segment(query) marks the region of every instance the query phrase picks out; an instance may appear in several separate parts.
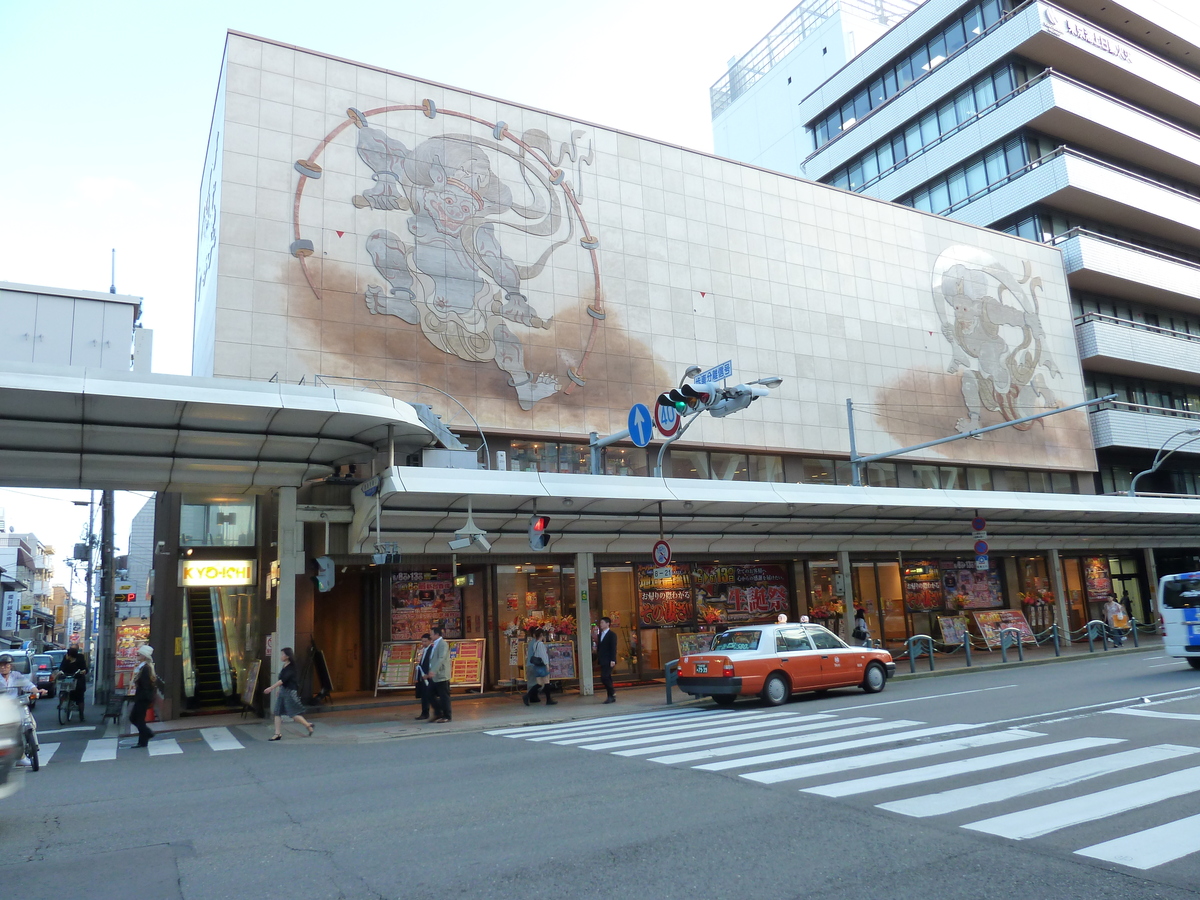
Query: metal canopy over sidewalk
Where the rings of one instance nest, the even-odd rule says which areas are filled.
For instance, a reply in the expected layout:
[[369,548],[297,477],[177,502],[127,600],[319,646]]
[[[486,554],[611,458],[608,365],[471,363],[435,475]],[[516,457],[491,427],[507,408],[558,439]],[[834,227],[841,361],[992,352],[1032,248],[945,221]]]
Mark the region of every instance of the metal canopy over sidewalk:
[[660,503],[663,529],[676,553],[728,554],[851,551],[968,551],[971,546],[971,519],[978,514],[987,520],[988,541],[997,552],[1056,548],[1191,547],[1200,543],[1200,502],[1184,499],[889,488],[428,469],[397,467],[355,490],[350,546],[362,553],[375,542],[376,495],[384,541],[397,541],[402,552],[444,554],[453,531],[463,525],[469,500],[476,523],[486,531],[496,553],[530,553],[527,537],[528,517],[535,512],[551,517],[552,552],[648,553],[659,532]]
[[0,483],[7,486],[172,491],[218,490],[229,493],[255,493],[282,486],[296,486],[331,473],[336,465],[371,460],[387,442],[390,428],[402,453],[433,443],[432,436],[410,405],[378,394],[273,383],[130,373],[34,365],[10,366],[0,370]]

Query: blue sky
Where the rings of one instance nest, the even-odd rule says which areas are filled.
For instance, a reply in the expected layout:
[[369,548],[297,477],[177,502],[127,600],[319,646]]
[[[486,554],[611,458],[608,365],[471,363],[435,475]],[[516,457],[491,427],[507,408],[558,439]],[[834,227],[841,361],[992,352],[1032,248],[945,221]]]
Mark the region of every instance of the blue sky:
[[[209,0],[193,4],[112,0],[108,3],[0,0],[0,248],[0,281],[106,291],[110,284],[110,249],[117,248],[116,290],[144,298],[143,323],[155,331],[155,371],[189,373],[198,190],[226,30],[238,30],[705,151],[712,149],[707,88],[723,74],[728,58],[744,53],[795,5],[795,0],[755,0],[741,4],[647,0],[552,4],[530,0],[354,3],[259,0]],[[68,502],[87,493],[0,489],[0,506],[18,531],[33,531],[64,554],[78,537],[87,511]],[[124,546],[129,522],[145,497],[119,494],[117,543]]]

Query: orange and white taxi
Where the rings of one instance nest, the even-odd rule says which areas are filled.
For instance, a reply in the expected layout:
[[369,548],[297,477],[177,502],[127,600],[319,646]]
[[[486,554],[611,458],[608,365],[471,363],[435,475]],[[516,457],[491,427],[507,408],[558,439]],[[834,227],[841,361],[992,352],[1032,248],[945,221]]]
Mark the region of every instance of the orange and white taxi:
[[679,660],[678,687],[694,697],[711,697],[720,705],[730,705],[740,696],[759,695],[767,705],[778,706],[787,701],[793,693],[844,687],[860,687],[869,694],[881,691],[895,671],[895,663],[887,650],[850,646],[824,627],[813,624],[786,623],[736,627],[716,635],[710,650],[705,653],[685,655]]

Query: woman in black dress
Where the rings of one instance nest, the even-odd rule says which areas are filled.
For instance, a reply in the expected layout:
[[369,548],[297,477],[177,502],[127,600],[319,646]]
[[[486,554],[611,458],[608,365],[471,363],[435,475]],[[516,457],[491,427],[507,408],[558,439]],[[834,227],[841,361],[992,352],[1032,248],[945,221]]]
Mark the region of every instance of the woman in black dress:
[[284,714],[306,728],[309,737],[313,734],[314,727],[302,716],[303,708],[298,691],[297,671],[295,667],[292,648],[288,647],[281,650],[281,655],[285,663],[276,682],[265,689],[264,693],[269,694],[277,690],[272,706],[275,732],[269,741],[280,741],[282,737],[281,727]]

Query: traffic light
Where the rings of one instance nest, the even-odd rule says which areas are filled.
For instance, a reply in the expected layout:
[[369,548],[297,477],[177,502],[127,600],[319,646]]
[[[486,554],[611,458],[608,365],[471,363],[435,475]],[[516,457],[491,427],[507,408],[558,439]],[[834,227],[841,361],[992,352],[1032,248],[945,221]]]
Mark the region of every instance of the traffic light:
[[676,400],[677,391],[672,390],[659,395],[656,401],[656,405],[673,407],[677,413],[682,414],[686,411],[687,407],[686,401],[680,396]]
[[712,391],[697,388],[688,384],[684,384],[680,389],[681,396],[683,396],[689,407],[702,411],[708,408],[713,401],[714,395]]
[[718,390],[716,400],[708,407],[709,413],[715,417],[723,417],[746,408],[755,400],[761,397],[769,396],[770,390],[761,384],[739,384],[732,388],[723,388]]
[[548,516],[537,515],[533,515],[530,519],[528,531],[529,541],[531,549],[536,550],[545,549],[549,540],[548,525],[550,520]]
[[317,569],[317,575],[313,578],[319,592],[328,592],[333,588],[335,581],[335,567],[333,559],[327,556],[316,557],[314,561]]

